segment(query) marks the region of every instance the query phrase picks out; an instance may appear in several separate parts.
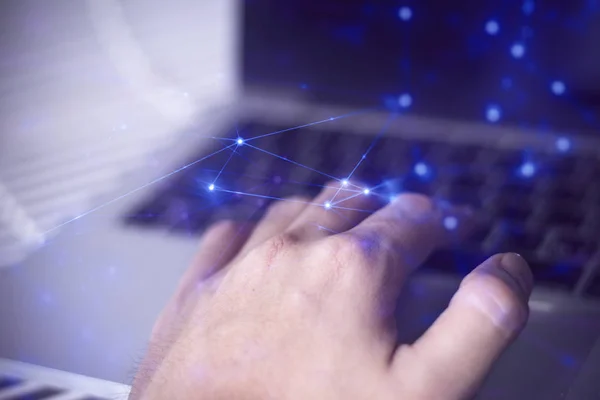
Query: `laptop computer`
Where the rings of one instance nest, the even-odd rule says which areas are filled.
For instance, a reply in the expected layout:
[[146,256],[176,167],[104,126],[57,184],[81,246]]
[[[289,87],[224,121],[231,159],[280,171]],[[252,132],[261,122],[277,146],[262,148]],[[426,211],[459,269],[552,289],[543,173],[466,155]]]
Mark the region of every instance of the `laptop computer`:
[[[469,1],[453,4],[340,1],[318,2],[251,0],[238,4],[239,90],[232,99],[232,106],[199,116],[194,126],[181,132],[172,146],[154,156],[160,171],[141,169],[127,177],[122,192],[109,195],[101,204],[51,228],[57,235],[24,262],[2,272],[0,287],[2,322],[0,348],[2,356],[125,383],[144,346],[154,320],[195,251],[201,233],[215,219],[257,220],[271,202],[296,194],[315,194],[328,179],[363,181],[356,195],[377,195],[389,200],[402,191],[417,191],[451,203],[468,204],[481,211],[477,230],[467,242],[434,254],[409,284],[398,312],[402,340],[411,340],[429,325],[445,305],[461,278],[488,254],[501,251],[519,251],[530,263],[539,284],[531,300],[532,316],[524,333],[498,364],[479,394],[479,398],[563,398],[579,380],[600,332],[598,218],[600,214],[598,112],[593,81],[580,82],[591,53],[583,39],[599,22],[591,2],[574,5],[524,3],[485,5]],[[571,20],[584,14],[590,17],[579,24]],[[461,221],[448,221],[448,230]]]

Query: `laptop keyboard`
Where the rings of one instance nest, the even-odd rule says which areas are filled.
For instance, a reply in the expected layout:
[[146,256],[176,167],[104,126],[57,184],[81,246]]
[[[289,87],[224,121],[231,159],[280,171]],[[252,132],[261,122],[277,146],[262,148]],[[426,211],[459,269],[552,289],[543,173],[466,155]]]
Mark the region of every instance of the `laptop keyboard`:
[[[471,237],[458,248],[438,251],[424,264],[426,268],[463,275],[492,253],[505,251],[518,252],[528,260],[538,281],[572,290],[585,264],[600,251],[600,164],[598,159],[566,153],[543,154],[525,150],[506,150],[485,148],[474,145],[455,144],[390,137],[381,137],[374,142],[376,136],[298,129],[256,139],[233,150],[226,150],[195,164],[175,175],[151,197],[124,218],[128,224],[153,229],[166,229],[178,234],[199,235],[210,224],[221,219],[258,220],[272,201],[293,195],[315,196],[330,177],[345,178],[368,148],[373,147],[351,178],[369,185],[378,185],[377,194],[391,197],[403,191],[419,192],[454,204],[469,205],[481,211],[479,221]],[[249,124],[239,134],[248,138],[280,130],[283,127]],[[233,141],[215,140],[214,152]],[[207,190],[212,182],[219,190]],[[211,152],[198,153],[198,160]]]

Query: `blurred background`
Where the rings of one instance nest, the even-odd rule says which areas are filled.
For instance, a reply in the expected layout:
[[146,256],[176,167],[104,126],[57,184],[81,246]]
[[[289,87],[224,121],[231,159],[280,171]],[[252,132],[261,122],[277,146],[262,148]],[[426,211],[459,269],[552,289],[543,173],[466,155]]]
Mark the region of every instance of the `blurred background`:
[[[83,380],[80,385],[34,368],[38,365],[126,384],[154,320],[195,250],[201,232],[213,221],[224,218],[257,219],[270,202],[295,194],[315,194],[328,176],[365,181],[376,195],[391,199],[401,191],[415,191],[482,209],[481,228],[469,245],[434,255],[428,264],[430,272],[413,292],[432,295],[407,313],[419,322],[406,336],[417,335],[445,304],[457,281],[484,256],[495,251],[520,251],[531,261],[542,287],[537,293],[531,333],[491,379],[481,398],[564,398],[586,370],[600,330],[598,308],[600,244],[600,0],[565,1],[376,1],[174,0],[167,3],[155,0],[7,1],[0,3],[0,355],[13,375],[76,388],[79,394],[107,395],[127,388]],[[527,377],[511,391],[502,391],[516,374]],[[526,371],[515,369],[525,357],[531,361]],[[6,384],[15,394],[32,390]],[[31,364],[33,373],[9,360]],[[461,221],[448,220],[447,230]]]

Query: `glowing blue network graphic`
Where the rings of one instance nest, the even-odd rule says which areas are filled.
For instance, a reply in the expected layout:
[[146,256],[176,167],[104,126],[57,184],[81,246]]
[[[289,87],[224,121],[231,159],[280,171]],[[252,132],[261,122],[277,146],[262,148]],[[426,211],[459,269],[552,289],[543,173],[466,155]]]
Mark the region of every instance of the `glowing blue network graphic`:
[[[377,196],[391,203],[402,189],[382,190],[386,182],[370,182],[364,187],[357,185],[353,178],[364,162],[369,162],[370,151],[377,145],[378,138],[386,133],[388,126],[378,127],[379,133],[357,158],[353,167],[340,176],[335,176],[295,160],[293,156],[279,154],[261,146],[259,139],[355,116],[373,111],[372,108],[329,118],[251,137],[239,132],[232,138],[217,137],[213,139],[225,144],[214,152],[86,212],[50,230],[53,230],[168,178],[218,154],[225,153],[229,156],[213,179],[202,183],[202,190],[212,196],[224,193],[256,197],[272,200],[289,200],[266,194],[235,190],[228,186],[227,179],[222,178],[232,160],[239,156],[239,147],[261,153],[325,177],[339,184],[336,192],[331,199],[321,204],[309,203],[332,212],[344,208],[344,202],[357,196]],[[533,0],[525,0],[520,3],[520,12],[524,20],[517,32],[509,26],[514,22],[506,20],[501,13],[489,14],[482,18],[473,29],[479,39],[485,41],[484,51],[501,53],[511,64],[497,76],[494,85],[502,92],[516,98],[516,94],[523,94],[518,73],[508,68],[533,68],[534,64],[528,63],[535,53],[535,30],[530,23],[533,15],[540,11]],[[415,111],[422,103],[423,94],[415,86],[411,86],[410,78],[403,89],[389,95],[384,106],[376,110],[388,109],[390,115],[388,123],[400,114]],[[495,124],[509,120],[516,107],[499,94],[490,93],[485,102],[473,107],[473,112],[478,114],[483,122]],[[571,93],[568,77],[553,73],[545,76],[542,71],[530,79],[544,80],[541,84],[548,96],[560,100],[568,100]],[[401,4],[386,12],[394,18],[394,22],[408,30],[428,16],[425,12],[405,4]],[[438,167],[423,160],[414,160],[410,173],[422,181],[432,180],[438,172]],[[527,161],[518,166],[516,174],[523,179],[532,178],[542,170],[532,161]],[[569,132],[564,132],[564,136],[552,139],[557,153],[567,153],[574,147]],[[459,221],[454,217],[448,217],[443,221],[445,229],[452,230],[456,228]],[[305,91],[313,90],[316,85],[306,81],[295,85]],[[281,177],[276,176],[271,179],[274,184],[281,184]],[[404,59],[401,65],[409,67],[411,59]],[[430,74],[434,83],[435,74]]]

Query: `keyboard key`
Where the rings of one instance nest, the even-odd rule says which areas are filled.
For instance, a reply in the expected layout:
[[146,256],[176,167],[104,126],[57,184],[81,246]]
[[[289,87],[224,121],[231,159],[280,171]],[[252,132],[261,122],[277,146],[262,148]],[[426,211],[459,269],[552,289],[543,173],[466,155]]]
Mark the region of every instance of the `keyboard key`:
[[483,150],[480,146],[470,145],[452,145],[449,150],[447,157],[443,160],[450,164],[468,165],[472,165],[479,156]]
[[478,209],[482,204],[481,195],[481,189],[473,186],[456,184],[445,184],[435,193],[435,197],[451,203],[455,205],[467,205]]
[[532,213],[533,208],[532,206],[531,197],[525,193],[520,192],[512,193],[508,191],[503,192],[497,192],[491,195],[484,200],[484,210],[496,219],[500,220],[519,221],[524,223]]
[[589,258],[600,250],[599,243],[600,239],[597,237],[582,236],[577,231],[566,228],[558,228],[553,230],[548,234],[548,238],[542,249],[543,256],[552,260],[563,260],[581,264],[585,263]]
[[500,222],[494,228],[488,239],[484,244],[484,249],[488,252],[492,253],[501,252],[514,252],[525,255],[526,254],[531,255],[536,253],[544,238],[544,233],[525,225],[512,222]]
[[576,228],[582,225],[584,218],[584,213],[583,209],[572,203],[564,202],[556,202],[548,201],[544,202],[540,201],[540,203],[536,205],[536,212],[534,218],[546,226],[566,226]]

